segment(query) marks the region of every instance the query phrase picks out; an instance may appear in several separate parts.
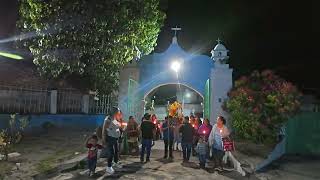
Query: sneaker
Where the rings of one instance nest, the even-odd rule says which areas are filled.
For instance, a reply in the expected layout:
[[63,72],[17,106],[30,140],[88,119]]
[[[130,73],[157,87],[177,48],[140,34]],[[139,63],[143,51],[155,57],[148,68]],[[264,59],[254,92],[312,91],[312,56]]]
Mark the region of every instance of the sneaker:
[[106,173],[110,174],[114,174],[115,171],[114,170],[112,167],[107,167],[106,169]]
[[146,163],[150,162],[150,159],[146,159]]
[[217,167],[214,169],[220,172],[224,171],[223,170],[223,168],[221,167]]
[[116,163],[113,165],[117,168],[122,168],[123,167],[120,162]]

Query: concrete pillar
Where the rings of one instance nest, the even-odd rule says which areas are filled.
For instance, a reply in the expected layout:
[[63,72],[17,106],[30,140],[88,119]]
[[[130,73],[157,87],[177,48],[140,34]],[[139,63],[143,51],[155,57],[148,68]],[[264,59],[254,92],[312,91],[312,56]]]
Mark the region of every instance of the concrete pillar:
[[210,91],[210,101],[211,105],[210,120],[213,123],[215,123],[217,116],[224,116],[227,121],[227,125],[230,129],[230,118],[229,120],[228,115],[224,110],[223,112],[222,106],[228,97],[228,93],[232,87],[233,83],[232,76],[233,69],[229,68],[229,64],[215,64],[215,68],[212,69],[210,77],[211,90]]
[[50,95],[50,114],[56,114],[57,112],[57,90],[51,90]]
[[[129,78],[139,82],[140,72],[138,64],[134,61],[131,63],[127,64],[124,68],[120,70],[119,84],[118,105],[122,112],[123,112],[124,118],[125,119],[129,119],[127,118],[131,115],[136,116],[135,119],[139,119],[142,117],[140,116],[143,112],[143,108],[140,108],[143,100],[142,97],[138,101],[138,97],[136,102],[133,104],[138,107],[139,107],[139,110],[137,110],[136,114],[130,114],[128,107],[128,98],[129,98],[128,94],[129,82]],[[137,95],[140,93],[136,93]]]
[[86,114],[90,113],[89,112],[89,95],[83,95],[82,100],[82,112]]

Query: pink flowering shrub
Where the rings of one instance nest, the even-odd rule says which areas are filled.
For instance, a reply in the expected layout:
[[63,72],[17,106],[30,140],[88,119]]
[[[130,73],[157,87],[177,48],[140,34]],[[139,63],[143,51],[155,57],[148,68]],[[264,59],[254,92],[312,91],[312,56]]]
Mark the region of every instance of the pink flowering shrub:
[[232,121],[237,137],[253,141],[257,143],[263,143],[272,144],[276,141],[279,130],[285,121],[291,116],[297,113],[299,110],[300,105],[299,98],[301,94],[295,86],[274,74],[271,70],[266,70],[262,72],[255,71],[249,76],[244,76],[235,82],[235,86],[229,93],[229,100],[226,100],[225,107],[232,117]]

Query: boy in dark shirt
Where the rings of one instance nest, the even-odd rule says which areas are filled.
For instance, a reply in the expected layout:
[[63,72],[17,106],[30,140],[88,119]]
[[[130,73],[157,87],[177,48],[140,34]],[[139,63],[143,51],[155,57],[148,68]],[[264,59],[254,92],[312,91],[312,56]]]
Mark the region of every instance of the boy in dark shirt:
[[171,117],[166,117],[165,120],[162,125],[163,137],[165,148],[164,147],[165,151],[164,159],[166,159],[168,156],[168,150],[169,152],[169,158],[172,159],[173,159],[173,150],[174,132],[175,125],[174,123],[174,119],[170,116]]
[[144,162],[144,156],[146,150],[146,162],[149,162],[150,160],[150,156],[152,144],[155,133],[155,126],[150,120],[150,116],[147,112],[147,114],[145,114],[142,122],[140,128],[142,135],[142,146],[140,154],[140,161],[143,162]]
[[87,141],[86,144],[87,149],[88,147],[88,158],[87,156],[88,162],[89,176],[90,176],[94,175],[96,167],[97,161],[97,155],[98,149],[102,149],[104,147],[96,142],[98,142],[98,137],[96,135],[92,135]]

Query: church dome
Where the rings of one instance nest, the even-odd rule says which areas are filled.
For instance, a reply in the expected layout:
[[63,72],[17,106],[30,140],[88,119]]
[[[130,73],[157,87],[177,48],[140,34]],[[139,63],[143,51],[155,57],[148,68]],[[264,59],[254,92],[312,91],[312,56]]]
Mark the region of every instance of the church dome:
[[227,51],[226,47],[222,44],[220,43],[219,43],[214,47],[214,51]]

